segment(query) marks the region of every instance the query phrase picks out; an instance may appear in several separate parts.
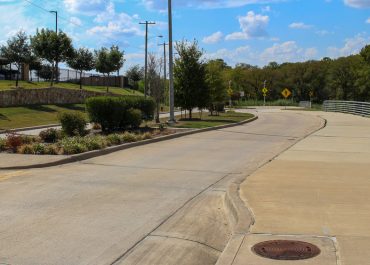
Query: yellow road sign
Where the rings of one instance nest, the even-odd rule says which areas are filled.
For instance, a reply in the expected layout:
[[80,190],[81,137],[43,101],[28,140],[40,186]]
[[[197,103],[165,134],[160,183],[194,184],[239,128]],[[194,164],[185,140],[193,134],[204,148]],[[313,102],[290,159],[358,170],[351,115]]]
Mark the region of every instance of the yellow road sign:
[[267,94],[268,90],[265,86],[262,90],[263,94]]
[[287,89],[284,89],[281,93],[285,99],[287,98],[292,94],[290,90],[286,88]]

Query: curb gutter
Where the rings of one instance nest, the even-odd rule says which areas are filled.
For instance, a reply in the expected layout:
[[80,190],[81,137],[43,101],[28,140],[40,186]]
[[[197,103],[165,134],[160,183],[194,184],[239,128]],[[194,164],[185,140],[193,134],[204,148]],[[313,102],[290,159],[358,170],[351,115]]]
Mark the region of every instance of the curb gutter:
[[258,119],[258,115],[254,117],[238,123],[230,124],[223,125],[219,126],[195,130],[168,135],[156,138],[132,143],[128,143],[120,145],[109,147],[101,150],[97,150],[79,154],[69,156],[56,161],[39,164],[30,165],[22,166],[4,167],[0,167],[0,170],[17,170],[26,169],[43,168],[57,166],[66,164],[85,160],[109,154],[115,152],[128,149],[135,147],[164,141],[178,138],[199,133],[217,130],[233,127],[249,123]]

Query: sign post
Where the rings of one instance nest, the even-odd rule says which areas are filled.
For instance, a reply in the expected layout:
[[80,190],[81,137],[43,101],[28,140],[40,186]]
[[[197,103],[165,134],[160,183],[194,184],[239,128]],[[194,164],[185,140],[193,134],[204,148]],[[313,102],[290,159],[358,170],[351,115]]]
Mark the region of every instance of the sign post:
[[266,106],[266,98],[268,90],[266,87],[266,84],[267,80],[264,81],[264,86],[262,90],[264,98],[264,106]]
[[[281,92],[282,95],[285,99],[286,101],[288,97],[292,95],[292,92],[287,88],[286,88]],[[287,107],[288,106],[285,106],[285,110]]]

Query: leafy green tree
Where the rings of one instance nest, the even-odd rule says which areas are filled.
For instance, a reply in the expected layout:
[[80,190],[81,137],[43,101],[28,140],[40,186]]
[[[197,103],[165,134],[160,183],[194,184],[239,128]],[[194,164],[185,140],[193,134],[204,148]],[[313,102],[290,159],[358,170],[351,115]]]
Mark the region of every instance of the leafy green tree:
[[33,81],[32,78],[32,71],[37,71],[41,70],[42,66],[42,63],[39,58],[37,58],[34,54],[30,54],[32,55],[28,58],[26,63],[29,65],[29,70],[30,74],[31,82]]
[[209,108],[212,116],[214,111],[218,112],[217,106],[222,104],[226,101],[228,96],[227,91],[227,87],[224,82],[223,75],[224,66],[221,61],[217,60],[210,60],[206,65],[206,78],[207,84],[209,88],[210,97]]
[[174,71],[175,91],[175,101],[178,106],[189,111],[189,118],[192,119],[192,112],[193,108],[198,107],[200,110],[207,107],[209,103],[209,91],[206,82],[206,69],[205,64],[202,60],[203,51],[198,48],[198,43],[195,41],[191,43],[183,41],[176,44],[176,49],[179,55],[179,56],[175,61]]
[[56,68],[57,63],[64,62],[73,55],[72,40],[64,32],[60,31],[57,33],[54,31],[47,29],[42,29],[39,31],[38,29],[35,36],[31,37],[31,45],[36,56],[40,58],[49,62],[52,67],[52,71],[51,86],[53,86],[54,74],[56,75],[56,80],[58,80],[59,73],[57,73]]
[[360,54],[362,56],[366,63],[370,65],[370,45],[365,46],[361,51]]
[[67,62],[68,66],[75,70],[79,71],[80,75],[80,89],[82,89],[82,75],[83,71],[91,71],[95,66],[94,54],[92,52],[85,48],[80,48],[76,50],[73,51],[73,55],[69,58],[68,57]]
[[53,73],[52,75],[53,70],[52,66],[51,66],[48,64],[42,64],[40,68],[36,70],[36,75],[40,78],[50,81],[53,77]]
[[17,67],[16,87],[18,87],[19,81],[19,73],[23,64],[27,63],[31,55],[30,45],[29,44],[29,40],[27,36],[24,31],[19,31],[16,35],[7,41],[7,45],[1,46],[0,49],[1,56],[5,57],[7,59]]
[[144,71],[142,67],[139,66],[141,65],[136,65],[129,68],[126,73],[127,78],[133,83],[133,88],[137,90],[138,90],[138,82],[144,78]]
[[[101,73],[109,78],[111,73],[117,71],[123,66],[124,60],[124,53],[120,51],[118,47],[117,46],[113,46],[109,49],[108,49],[104,47],[99,50],[95,51],[95,68],[97,72]],[[109,87],[107,84],[107,92],[109,92]]]

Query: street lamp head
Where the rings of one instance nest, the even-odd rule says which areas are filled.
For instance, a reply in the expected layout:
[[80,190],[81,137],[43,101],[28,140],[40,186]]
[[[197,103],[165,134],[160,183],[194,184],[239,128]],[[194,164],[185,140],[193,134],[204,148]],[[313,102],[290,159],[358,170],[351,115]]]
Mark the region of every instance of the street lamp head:
[[159,38],[163,38],[165,36],[161,35],[156,36]]

